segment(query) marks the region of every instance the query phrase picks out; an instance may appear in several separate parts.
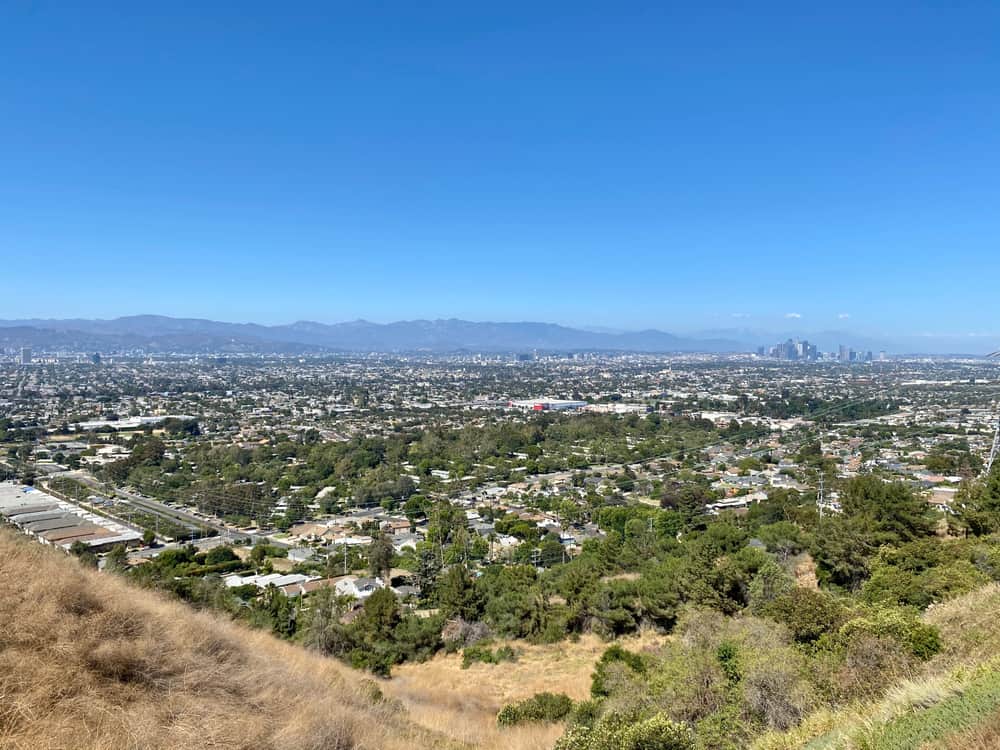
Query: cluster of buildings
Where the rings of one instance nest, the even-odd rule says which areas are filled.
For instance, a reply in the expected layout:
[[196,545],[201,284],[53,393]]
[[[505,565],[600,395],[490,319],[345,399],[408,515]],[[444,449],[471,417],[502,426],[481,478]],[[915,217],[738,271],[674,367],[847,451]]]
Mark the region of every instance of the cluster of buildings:
[[[296,441],[330,442],[426,429],[455,430],[504,422],[527,424],[539,412],[622,415],[642,427],[671,418],[707,420],[720,431],[717,443],[690,454],[686,463],[713,492],[706,513],[740,513],[778,488],[815,492],[808,468],[798,462],[799,437],[805,427],[819,435],[823,454],[844,478],[872,470],[913,483],[944,508],[961,477],[929,472],[925,460],[959,433],[976,455],[988,452],[995,420],[997,373],[984,362],[932,363],[894,359],[875,377],[869,368],[775,367],[752,356],[673,356],[635,355],[517,361],[511,358],[455,357],[392,357],[375,355],[338,358],[257,358],[242,360],[115,361],[100,366],[0,367],[0,418],[39,435],[28,458],[34,468],[59,473],[71,463],[94,470],[129,456],[128,431],[155,430],[165,418],[198,419],[201,434],[174,439],[163,435],[170,460],[193,463],[191,445],[256,450],[281,433]],[[449,501],[463,511],[470,537],[488,545],[491,559],[502,560],[524,543],[522,538],[498,532],[494,516],[517,517],[573,554],[584,541],[604,533],[585,516],[593,497],[658,505],[656,486],[677,470],[672,459],[633,461],[628,453],[642,439],[631,435],[616,447],[624,457],[610,459],[599,441],[545,447],[574,459],[573,470],[543,471],[537,455],[517,452],[494,457],[492,464],[454,462],[423,472],[406,462],[401,467],[425,497]],[[396,552],[403,553],[426,539],[427,525],[381,507],[343,510],[351,502],[343,488],[289,486],[276,481],[260,491],[272,503],[255,531],[280,544],[323,558],[370,544],[372,527],[390,532]],[[99,549],[140,537],[129,525],[84,510],[39,491],[1,486],[0,507],[6,519],[43,541],[67,547],[77,540]],[[858,403],[877,391],[891,394],[897,408],[886,416],[818,425],[806,415],[778,408],[812,399],[823,404]],[[872,355],[843,348],[837,355],[821,355],[811,342],[789,340],[761,354],[794,361],[871,361]],[[331,580],[284,570],[279,578],[243,576],[232,583],[307,592]],[[309,520],[278,533],[266,521],[283,515],[291,500],[305,500]],[[758,426],[766,435],[749,443],[726,437],[732,424]],[[353,597],[393,583],[355,578],[344,586]],[[836,495],[827,493],[825,509],[836,513]],[[573,398],[533,395],[552,392]]]
[[508,407],[527,411],[565,411],[578,410],[588,406],[588,402],[579,400],[570,400],[547,397],[537,398],[512,400],[507,403]]
[[86,510],[74,504],[54,497],[36,489],[11,482],[0,482],[0,515],[4,520],[43,543],[68,549],[75,543],[83,544],[95,551],[106,551],[119,544],[137,545],[143,537],[138,531],[110,518]]
[[[876,360],[872,351],[857,351],[844,345],[840,345],[837,352],[826,353],[820,352],[817,345],[805,340],[790,339],[770,347],[760,346],[757,350],[758,357],[784,361],[818,362],[822,360],[846,363],[870,363]],[[883,350],[878,356],[878,361],[886,361],[886,354]]]
[[[844,363],[869,363],[874,361],[874,356],[872,351],[857,351],[844,345],[840,345],[837,355],[838,361]],[[879,361],[886,361],[886,355],[884,351],[879,353]]]
[[785,361],[816,361],[820,358],[817,346],[805,340],[797,340],[789,339],[784,342],[768,348],[762,346],[758,348],[758,356]]

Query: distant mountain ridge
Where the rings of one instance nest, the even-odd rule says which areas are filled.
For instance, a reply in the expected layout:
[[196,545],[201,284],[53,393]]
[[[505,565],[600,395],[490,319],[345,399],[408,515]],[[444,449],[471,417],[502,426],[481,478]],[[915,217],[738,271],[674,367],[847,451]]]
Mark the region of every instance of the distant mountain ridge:
[[107,320],[65,319],[0,320],[0,346],[25,346],[104,351],[142,348],[148,351],[243,353],[350,352],[446,352],[469,351],[494,352],[559,351],[618,351],[654,353],[683,352],[721,353],[747,350],[745,344],[730,338],[688,338],[653,329],[621,333],[578,329],[550,323],[532,322],[474,322],[455,319],[417,320],[380,324],[362,320],[331,324],[305,321],[273,326],[151,315],[138,315]]

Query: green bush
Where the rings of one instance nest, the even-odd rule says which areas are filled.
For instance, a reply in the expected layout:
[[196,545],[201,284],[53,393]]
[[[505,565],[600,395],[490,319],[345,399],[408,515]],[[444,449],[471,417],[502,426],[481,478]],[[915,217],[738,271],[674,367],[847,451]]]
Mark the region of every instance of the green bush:
[[644,674],[646,670],[645,663],[640,655],[628,651],[617,645],[613,645],[606,650],[595,666],[595,670],[592,677],[591,695],[596,698],[607,696],[609,692],[606,682],[607,670],[610,665],[618,663],[623,664],[633,671],[639,674]]
[[618,746],[623,750],[689,750],[694,747],[694,737],[690,729],[684,725],[672,720],[663,713],[659,713],[637,724],[633,724],[621,732],[621,740]]
[[589,700],[576,702],[568,718],[571,723],[591,727],[596,723],[599,717],[601,702],[597,700]]
[[748,720],[743,713],[741,705],[735,701],[731,701],[695,723],[696,747],[700,750],[744,750],[750,746],[757,728],[754,722]]
[[573,707],[573,701],[566,695],[546,692],[542,692],[522,701],[504,706],[497,716],[497,723],[501,726],[511,726],[527,722],[553,722],[562,720],[569,715]]
[[205,557],[205,565],[214,565],[239,560],[233,551],[231,547],[224,545],[220,545],[208,551]]
[[737,646],[733,642],[726,641],[718,646],[716,654],[719,664],[730,683],[734,684],[740,681],[742,675],[739,663],[739,654]]
[[785,594],[778,596],[762,607],[761,611],[764,616],[786,625],[798,643],[813,643],[826,633],[834,630],[843,622],[844,608],[831,596],[824,592],[803,588],[794,588]]
[[692,732],[686,725],[674,721],[661,712],[641,721],[629,721],[624,717],[612,714],[604,717],[592,728],[581,725],[572,725],[555,745],[554,750],[693,750],[696,741]]
[[490,641],[482,641],[463,649],[462,669],[467,669],[474,663],[497,664],[504,662],[514,662],[518,658],[515,650],[509,646],[501,646],[495,651],[491,648],[492,644]]
[[914,613],[905,610],[875,608],[867,615],[850,620],[840,628],[839,636],[843,641],[848,641],[860,635],[868,635],[880,638],[889,638],[899,643],[919,659],[926,660],[940,652],[942,645],[939,632],[936,627],[921,622]]
[[595,729],[590,726],[579,724],[577,725],[571,725],[564,733],[556,743],[553,750],[587,750],[596,749],[597,745],[592,743]]

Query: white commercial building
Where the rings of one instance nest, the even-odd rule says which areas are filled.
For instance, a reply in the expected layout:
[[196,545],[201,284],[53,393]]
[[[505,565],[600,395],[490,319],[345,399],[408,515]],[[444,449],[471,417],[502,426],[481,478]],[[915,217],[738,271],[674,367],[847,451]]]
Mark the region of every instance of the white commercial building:
[[562,411],[582,409],[588,405],[587,401],[570,400],[542,397],[542,398],[518,400],[512,400],[507,403],[510,408],[516,408],[528,411]]

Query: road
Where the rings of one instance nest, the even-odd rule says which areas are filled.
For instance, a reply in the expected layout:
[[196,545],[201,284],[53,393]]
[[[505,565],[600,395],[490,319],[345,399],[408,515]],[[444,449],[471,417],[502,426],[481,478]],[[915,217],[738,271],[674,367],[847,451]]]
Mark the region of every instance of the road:
[[[173,521],[188,527],[213,529],[222,537],[236,541],[254,542],[258,538],[233,527],[218,523],[192,513],[169,506],[147,497],[121,489],[113,488],[114,495],[141,510]],[[91,475],[83,471],[60,472],[57,476],[63,476],[82,483],[98,492],[106,492],[106,487]]]

